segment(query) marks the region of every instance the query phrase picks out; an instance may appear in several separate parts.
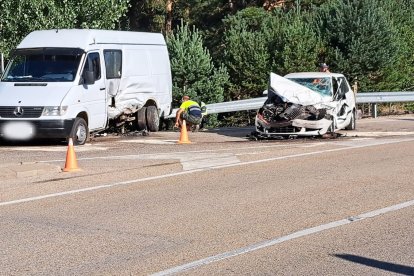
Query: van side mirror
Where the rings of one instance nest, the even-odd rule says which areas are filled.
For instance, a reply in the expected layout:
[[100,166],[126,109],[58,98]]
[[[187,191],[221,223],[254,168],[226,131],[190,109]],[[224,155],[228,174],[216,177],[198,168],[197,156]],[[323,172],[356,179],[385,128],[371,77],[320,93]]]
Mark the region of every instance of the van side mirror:
[[93,73],[93,71],[89,71],[85,70],[83,73],[83,81],[84,79],[83,83],[87,85],[91,85],[95,83],[94,71]]

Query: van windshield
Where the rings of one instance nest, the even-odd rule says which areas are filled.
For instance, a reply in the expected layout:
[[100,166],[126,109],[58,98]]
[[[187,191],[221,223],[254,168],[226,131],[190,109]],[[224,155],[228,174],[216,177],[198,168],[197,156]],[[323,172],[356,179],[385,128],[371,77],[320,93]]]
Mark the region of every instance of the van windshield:
[[76,75],[83,52],[81,49],[65,48],[36,48],[34,49],[19,49],[14,52],[12,57],[3,76],[2,81],[9,82],[70,82],[74,80]]
[[289,78],[289,80],[293,81],[310,89],[316,92],[317,92],[323,96],[332,96],[331,89],[331,82],[330,77],[324,77],[320,78]]

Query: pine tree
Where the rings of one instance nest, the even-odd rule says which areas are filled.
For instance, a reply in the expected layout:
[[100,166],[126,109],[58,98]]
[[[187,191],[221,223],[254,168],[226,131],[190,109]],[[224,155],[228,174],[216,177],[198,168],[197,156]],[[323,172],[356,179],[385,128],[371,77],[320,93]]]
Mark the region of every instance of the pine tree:
[[203,45],[203,40],[201,34],[194,26],[191,30],[188,24],[182,23],[174,32],[167,37],[167,43],[169,50],[171,62],[171,68],[173,76],[173,100],[174,106],[179,106],[182,95],[188,95],[192,99],[199,102],[212,103],[222,102],[223,98],[224,90],[229,81],[227,70],[223,67],[216,68],[208,51]]
[[385,70],[385,75],[382,81],[378,86],[379,90],[389,91],[414,90],[414,45],[414,0],[404,0],[400,1],[385,1],[380,3],[382,7],[387,14],[387,20],[392,23],[393,30],[393,41],[395,41],[396,47],[395,58],[388,63]]
[[225,36],[225,42],[224,61],[229,70],[233,84],[228,97],[232,99],[248,98],[261,96],[268,82],[270,71],[283,75],[287,73],[298,71],[314,71],[316,67],[320,41],[319,37],[305,17],[300,11],[300,8],[287,11],[279,10],[268,12],[261,8],[246,8],[235,15],[227,18],[224,22],[226,27]]
[[0,1],[0,9],[1,13],[0,20],[0,51],[7,55],[22,39],[25,36],[32,31],[36,30],[58,28],[90,28],[113,29],[117,28],[119,20],[127,11],[129,0],[114,0],[110,1],[106,0],[64,0],[60,1],[50,0],[22,0],[18,1]]
[[345,73],[351,81],[357,78],[360,84],[361,91],[372,91],[381,80],[384,74],[384,69],[390,61],[394,59],[396,47],[392,25],[387,19],[387,14],[381,6],[379,0],[334,0],[327,5],[322,6],[318,23],[328,49],[325,59],[330,63],[333,68],[337,71]]

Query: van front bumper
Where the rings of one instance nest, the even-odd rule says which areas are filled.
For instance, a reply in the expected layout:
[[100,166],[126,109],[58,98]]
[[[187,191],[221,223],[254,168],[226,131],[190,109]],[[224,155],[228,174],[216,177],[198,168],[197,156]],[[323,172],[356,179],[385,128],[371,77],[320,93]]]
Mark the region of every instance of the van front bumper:
[[35,138],[67,138],[70,134],[72,127],[74,123],[74,119],[69,119],[67,120],[0,120],[0,137],[9,140],[27,140]]

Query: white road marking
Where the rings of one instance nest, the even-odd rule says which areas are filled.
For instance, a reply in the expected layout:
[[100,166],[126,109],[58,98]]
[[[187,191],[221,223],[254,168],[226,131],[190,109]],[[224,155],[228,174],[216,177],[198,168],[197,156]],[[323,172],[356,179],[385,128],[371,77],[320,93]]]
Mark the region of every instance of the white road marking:
[[[208,150],[186,151],[170,153],[163,153],[147,154],[127,155],[109,156],[89,157],[81,158],[77,158],[77,160],[98,160],[103,159],[107,160],[112,159],[136,159],[147,158],[147,156],[158,156],[163,155],[170,154],[170,158],[179,159],[178,155],[184,155],[202,153],[217,152],[235,150],[246,150],[248,151],[252,149],[273,148],[299,146],[297,145],[283,145],[277,144],[279,145],[260,146],[248,147],[232,148],[214,149]],[[57,160],[53,160],[35,161],[40,163],[59,162],[64,162],[64,159],[59,159]],[[76,146],[75,151],[78,151]],[[171,157],[172,154],[175,157]],[[154,159],[160,159],[159,157]]]
[[177,141],[170,140],[166,140],[148,139],[142,139],[138,140],[122,140],[117,142],[122,143],[132,143],[149,144],[166,144],[168,145],[173,144],[177,144]]
[[192,173],[225,168],[231,167],[248,165],[274,161],[315,155],[327,153],[344,151],[361,148],[380,145],[391,144],[414,141],[414,138],[410,139],[386,140],[385,141],[377,140],[373,140],[371,144],[359,145],[341,148],[332,149],[303,153],[257,160],[242,162],[231,164],[222,165],[207,167],[206,168],[189,170],[180,172],[167,174],[144,178],[140,178],[131,180],[100,185],[86,188],[56,193],[33,197],[26,198],[10,201],[0,202],[0,206],[10,205],[41,200],[43,199],[75,194],[85,192],[106,189],[123,185],[128,185],[148,181],[173,177],[181,175],[192,174]]
[[356,121],[359,123],[357,124],[370,124],[375,123],[392,122],[399,122],[403,121],[412,120],[413,118],[413,116],[406,116],[399,118],[392,118],[382,117],[383,116],[376,118],[369,118]]
[[[24,146],[22,147],[4,147],[0,148],[3,150],[12,151],[29,151],[50,152],[66,152],[67,150],[67,146],[59,146],[61,147],[55,146],[51,147],[33,146]],[[82,145],[84,146],[76,147],[76,151],[82,152],[93,151],[104,151],[108,150],[108,147],[95,146],[91,145]]]
[[401,136],[414,135],[414,132],[391,132],[378,131],[374,132],[348,132],[347,131],[346,136],[351,137],[357,137],[362,136],[367,137],[371,137],[390,136]]
[[313,143],[301,146],[301,147],[305,148],[316,147],[321,145],[325,145],[327,143],[325,142],[322,142],[318,143]]
[[[118,182],[110,184],[106,184],[85,188],[50,194],[39,196],[4,202],[0,202],[0,206],[4,206],[11,205],[28,202],[36,201],[44,199],[68,195],[76,194],[84,192],[106,189],[118,186],[125,185],[142,182],[166,178],[190,173],[187,171],[182,172],[174,173],[156,176],[126,181]],[[204,171],[201,169],[199,170],[195,170],[191,171],[191,173],[199,171]]]
[[314,227],[301,230],[288,235],[269,240],[267,240],[230,251],[212,256],[192,262],[178,266],[159,272],[152,274],[152,276],[157,276],[172,275],[207,265],[211,263],[220,261],[255,251],[288,241],[313,234],[359,221],[364,219],[371,218],[412,206],[414,206],[414,200],[409,201],[394,205],[355,216],[335,221]]

